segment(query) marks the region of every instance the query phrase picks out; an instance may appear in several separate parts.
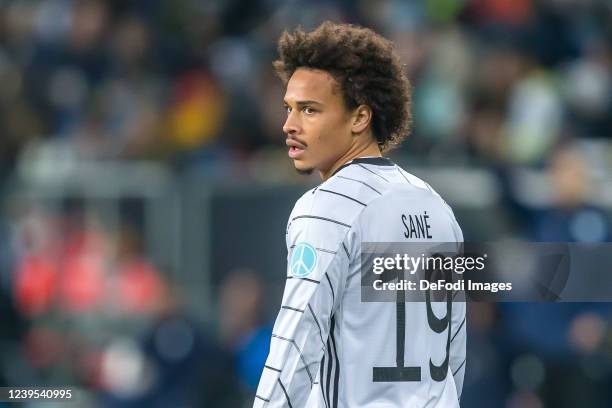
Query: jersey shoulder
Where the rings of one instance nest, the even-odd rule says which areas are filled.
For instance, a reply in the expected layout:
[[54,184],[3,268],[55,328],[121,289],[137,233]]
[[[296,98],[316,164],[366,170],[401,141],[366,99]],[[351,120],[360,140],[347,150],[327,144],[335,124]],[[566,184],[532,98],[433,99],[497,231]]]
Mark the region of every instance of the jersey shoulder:
[[343,171],[333,176],[319,185],[305,192],[296,202],[290,218],[304,215],[329,218],[350,225],[358,215],[364,207],[384,193],[385,189],[373,182],[364,180],[363,177],[351,177],[351,172]]
[[[393,166],[371,166],[363,165],[371,174],[369,175],[355,167],[352,176],[363,176],[362,180],[372,183],[381,191],[381,195],[376,199],[371,201],[368,206],[360,215],[359,223],[362,231],[376,233],[377,240],[384,236],[391,241],[396,241],[401,238],[387,237],[387,232],[393,230],[392,226],[411,217],[422,217],[434,219],[436,238],[445,241],[463,241],[463,235],[451,208],[441,196],[427,182],[403,169],[394,163]],[[380,225],[386,226],[381,230]]]
[[426,190],[438,201],[445,211],[449,214],[452,219],[456,221],[454,213],[452,209],[440,194],[428,183],[416,176],[402,169],[401,167],[397,166],[399,170],[408,182],[421,189]]
[[372,214],[386,212],[399,208],[420,210],[420,208],[434,210],[439,213],[445,213],[456,225],[456,221],[453,211],[440,195],[426,182],[390,161],[386,161],[384,165],[373,165],[366,162],[358,162],[346,166],[320,185],[305,192],[297,201],[289,218],[287,230],[288,236],[292,225],[309,226],[314,223],[320,225],[323,221],[329,227],[344,229],[350,229],[364,217],[371,218]]
[[354,225],[360,214],[370,203],[382,195],[382,189],[373,188],[362,182],[347,179],[336,174],[318,186],[307,191],[298,199],[290,215],[287,226],[287,244],[289,248],[300,240],[309,239],[319,243],[324,243],[328,246],[337,247]]

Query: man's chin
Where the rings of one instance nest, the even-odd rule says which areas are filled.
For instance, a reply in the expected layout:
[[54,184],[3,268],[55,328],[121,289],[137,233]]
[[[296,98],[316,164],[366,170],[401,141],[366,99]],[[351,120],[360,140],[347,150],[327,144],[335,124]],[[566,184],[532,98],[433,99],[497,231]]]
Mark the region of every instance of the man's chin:
[[308,175],[312,174],[315,169],[314,167],[310,167],[304,166],[304,163],[299,163],[299,161],[294,161],[294,166],[297,173],[301,175]]

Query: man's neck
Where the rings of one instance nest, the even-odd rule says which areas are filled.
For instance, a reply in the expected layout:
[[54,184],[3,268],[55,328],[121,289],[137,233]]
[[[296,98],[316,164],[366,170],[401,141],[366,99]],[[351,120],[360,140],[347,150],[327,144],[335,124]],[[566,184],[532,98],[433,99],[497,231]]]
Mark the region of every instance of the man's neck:
[[372,142],[364,146],[352,146],[344,155],[339,158],[329,170],[325,171],[320,171],[320,178],[324,181],[333,175],[340,167],[354,159],[360,157],[381,157],[381,153],[380,149],[375,141]]

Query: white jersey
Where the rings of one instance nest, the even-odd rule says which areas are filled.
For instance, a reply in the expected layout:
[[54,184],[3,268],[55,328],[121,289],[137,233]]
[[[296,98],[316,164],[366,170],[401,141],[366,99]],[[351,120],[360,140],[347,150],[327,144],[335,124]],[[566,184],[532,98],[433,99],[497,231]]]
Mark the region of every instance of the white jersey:
[[[361,242],[395,242],[408,241],[463,242],[462,233],[450,208],[428,184],[403,170],[387,158],[357,158],[345,165],[321,185],[305,193],[297,202],[290,216],[287,228],[288,268],[282,305],[274,326],[270,350],[254,401],[254,407],[329,408],[458,407],[464,378],[466,341],[465,302],[453,302],[450,319],[436,332],[429,326],[426,302],[408,302],[399,304],[386,302],[361,302]],[[418,214],[426,211],[431,224],[427,236],[406,237],[402,214]],[[447,307],[444,302],[433,302],[433,312],[442,320]]]

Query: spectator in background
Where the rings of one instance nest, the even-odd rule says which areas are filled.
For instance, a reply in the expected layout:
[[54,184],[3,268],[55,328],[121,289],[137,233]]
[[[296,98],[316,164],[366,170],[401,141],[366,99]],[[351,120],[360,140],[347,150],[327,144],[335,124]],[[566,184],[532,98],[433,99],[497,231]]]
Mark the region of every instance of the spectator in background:
[[240,407],[243,401],[231,357],[213,339],[209,332],[203,329],[189,316],[180,302],[181,297],[174,289],[168,289],[159,301],[153,322],[139,342],[117,336],[108,346],[103,354],[101,365],[101,400],[107,407],[174,407],[178,406],[210,408]]
[[220,316],[220,330],[223,343],[233,354],[240,380],[250,396],[255,393],[269,350],[270,340],[272,333],[272,325],[264,320],[262,314],[264,287],[258,275],[251,270],[237,270],[230,273],[221,287],[219,304]]
[[149,260],[144,251],[141,234],[136,228],[124,223],[119,230],[117,262],[115,266],[115,274],[112,287],[112,293],[108,293],[108,304],[118,306],[122,314],[145,315],[153,312],[164,295],[166,288],[161,274]]
[[551,188],[551,206],[533,214],[532,219],[533,229],[532,233],[534,240],[544,242],[607,242],[612,240],[612,227],[609,216],[605,211],[589,202],[589,197],[593,196],[593,184],[586,161],[576,148],[569,146],[562,146],[555,151],[550,160],[548,171]]
[[[609,380],[612,367],[612,356],[603,344],[607,324],[612,318],[612,306],[607,303],[517,303],[500,305],[507,346],[510,352],[510,372],[516,391],[511,398],[518,407],[525,398],[538,401],[546,406],[564,408],[579,406],[604,407],[610,396],[605,385]],[[535,210],[515,200],[515,208],[519,208],[528,221],[526,225],[529,239],[538,242],[560,242],[595,243],[608,242],[612,238],[609,214],[588,201],[591,179],[584,160],[578,150],[572,145],[562,145],[555,150],[547,169],[551,188],[549,206]],[[599,361],[597,368],[592,368],[593,361]],[[533,394],[536,390],[540,390],[540,398]],[[533,372],[541,373],[534,376]]]

